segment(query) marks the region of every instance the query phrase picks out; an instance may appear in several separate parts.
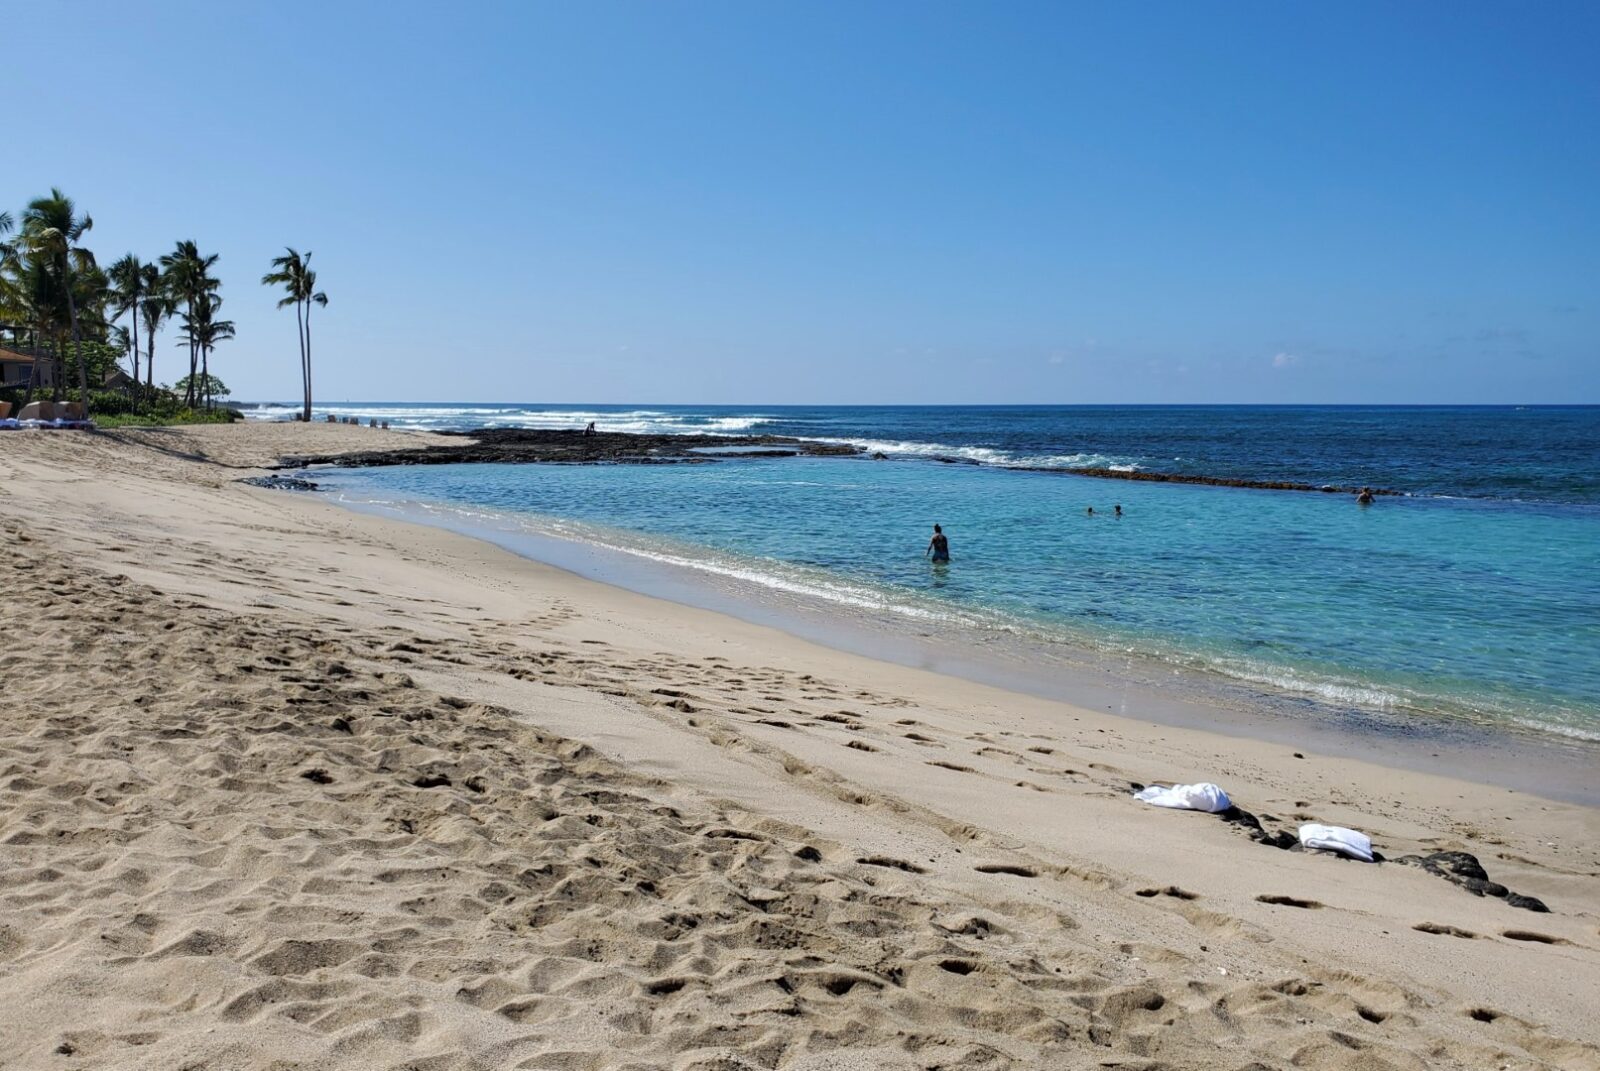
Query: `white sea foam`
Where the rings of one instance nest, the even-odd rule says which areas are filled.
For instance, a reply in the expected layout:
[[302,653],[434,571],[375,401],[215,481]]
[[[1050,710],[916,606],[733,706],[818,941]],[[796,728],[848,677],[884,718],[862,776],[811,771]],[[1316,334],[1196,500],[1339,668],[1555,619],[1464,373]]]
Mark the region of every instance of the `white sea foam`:
[[[775,418],[764,414],[710,415],[671,413],[654,409],[616,410],[565,409],[472,405],[450,406],[414,406],[336,403],[315,405],[312,418],[319,421],[328,415],[387,421],[395,428],[425,430],[473,430],[481,428],[578,429],[593,421],[598,431],[619,433],[707,435],[744,432]],[[263,421],[286,421],[301,411],[300,406],[267,404],[241,409],[247,419]]]
[[1064,455],[1036,455],[979,446],[959,446],[926,442],[856,438],[817,438],[821,442],[857,446],[870,454],[881,453],[889,457],[932,458],[951,458],[989,466],[1007,468],[1106,468],[1118,471],[1136,471],[1141,466],[1127,459],[1086,452]]
[[674,550],[665,544],[652,544],[633,540],[621,533],[560,520],[516,518],[515,523],[522,529],[538,534],[587,543],[652,562],[709,574],[771,590],[865,610],[924,620],[949,621],[963,620],[970,616],[951,609],[918,606],[883,589],[824,576],[815,571],[772,560],[750,559],[701,549],[698,553]]
[[1600,731],[1589,730],[1557,721],[1518,717],[1512,719],[1516,724],[1525,728],[1551,733],[1568,738],[1590,742],[1600,742]]
[[[730,415],[684,413],[645,408],[626,410],[569,409],[516,406],[460,405],[411,406],[353,403],[315,406],[314,421],[328,415],[385,421],[402,430],[459,430],[519,428],[549,430],[581,428],[592,421],[601,432],[644,434],[715,435],[746,433],[772,422],[796,423],[796,418],[758,413]],[[855,446],[868,453],[882,453],[892,458],[951,459],[1000,468],[1034,468],[1043,469],[1100,468],[1123,472],[1139,471],[1138,461],[1089,452],[1066,454],[1032,454],[982,446],[964,446],[932,442],[815,436],[804,436],[820,442]],[[263,404],[241,410],[248,420],[287,421],[300,412],[299,405]]]
[[1308,696],[1325,701],[1387,711],[1408,705],[1405,696],[1373,686],[1349,681],[1332,680],[1294,672],[1289,669],[1223,659],[1202,661],[1203,666],[1245,682],[1267,686],[1277,690]]

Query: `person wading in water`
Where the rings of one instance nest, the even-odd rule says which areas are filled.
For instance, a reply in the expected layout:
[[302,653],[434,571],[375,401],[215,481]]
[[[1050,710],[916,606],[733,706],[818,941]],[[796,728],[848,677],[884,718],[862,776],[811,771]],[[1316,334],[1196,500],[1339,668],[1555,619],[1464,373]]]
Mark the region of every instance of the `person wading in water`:
[[943,534],[940,524],[934,524],[933,529],[933,534],[925,554],[935,563],[948,563],[950,559],[948,538]]

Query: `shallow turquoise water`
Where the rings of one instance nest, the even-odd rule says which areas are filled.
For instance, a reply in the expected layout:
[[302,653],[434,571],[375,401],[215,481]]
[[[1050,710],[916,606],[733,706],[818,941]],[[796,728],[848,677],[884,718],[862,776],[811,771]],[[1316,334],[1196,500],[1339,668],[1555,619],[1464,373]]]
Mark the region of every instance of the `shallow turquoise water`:
[[[794,458],[644,466],[425,466],[318,474],[349,500],[423,500],[462,518],[512,518],[534,530],[589,541],[834,604],[841,614],[870,613],[991,642],[996,635],[1026,636],[1031,644],[1128,652],[1305,697],[1330,709],[1377,709],[1408,717],[1466,717],[1600,739],[1600,511],[1590,504],[1431,497],[1387,498],[1363,509],[1346,496],[1104,481],[1051,473],[901,460]],[[954,562],[934,568],[921,557],[933,522],[950,535]]]

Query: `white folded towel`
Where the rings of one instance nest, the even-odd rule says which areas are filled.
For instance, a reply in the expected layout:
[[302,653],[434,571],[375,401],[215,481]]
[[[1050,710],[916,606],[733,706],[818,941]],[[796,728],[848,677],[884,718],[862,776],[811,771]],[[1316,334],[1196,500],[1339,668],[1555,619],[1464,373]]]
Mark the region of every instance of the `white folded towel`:
[[1218,786],[1210,782],[1184,785],[1176,785],[1170,788],[1153,785],[1134,793],[1135,798],[1156,806],[1177,809],[1188,809],[1213,813],[1227,810],[1231,805],[1230,797]]
[[1300,842],[1304,848],[1333,851],[1361,861],[1374,862],[1370,839],[1364,834],[1347,828],[1310,823],[1299,826],[1298,834]]

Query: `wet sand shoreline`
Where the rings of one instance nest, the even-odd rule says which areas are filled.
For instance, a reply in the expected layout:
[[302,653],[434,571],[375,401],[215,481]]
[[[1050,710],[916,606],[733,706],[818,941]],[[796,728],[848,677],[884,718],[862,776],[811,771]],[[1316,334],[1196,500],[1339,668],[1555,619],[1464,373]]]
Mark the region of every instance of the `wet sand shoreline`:
[[[1248,686],[1194,670],[1180,674],[1169,664],[1082,649],[1063,660],[1060,643],[1030,645],[1009,636],[1006,653],[961,637],[919,633],[899,623],[842,617],[834,606],[793,597],[783,600],[753,584],[738,584],[578,540],[466,521],[453,523],[434,511],[417,512],[392,502],[381,506],[341,501],[346,508],[454,531],[586,579],[767,626],[824,647],[1088,708],[1140,718],[1161,725],[1194,729],[1316,751],[1405,770],[1449,776],[1585,806],[1600,806],[1600,786],[1592,774],[1600,765],[1600,744],[1529,727],[1471,722],[1459,718],[1346,709]],[[304,491],[275,476],[268,485]]]

